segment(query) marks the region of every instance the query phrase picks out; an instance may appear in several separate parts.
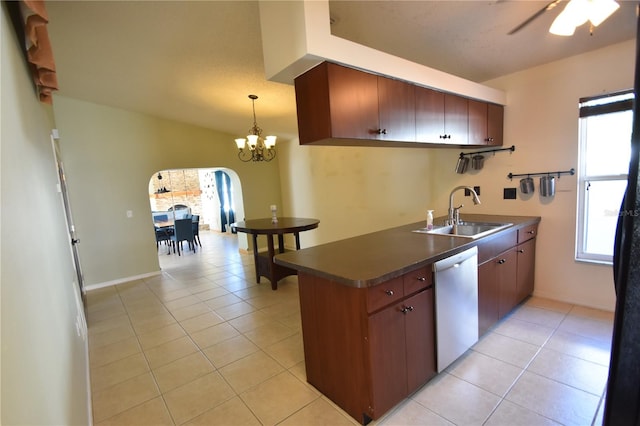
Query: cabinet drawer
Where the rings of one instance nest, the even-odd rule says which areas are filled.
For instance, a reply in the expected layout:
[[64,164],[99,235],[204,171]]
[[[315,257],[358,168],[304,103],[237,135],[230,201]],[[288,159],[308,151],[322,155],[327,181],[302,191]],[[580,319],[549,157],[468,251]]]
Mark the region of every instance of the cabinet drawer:
[[508,249],[517,245],[517,231],[511,231],[485,242],[481,242],[478,246],[478,264],[481,264],[503,252]]
[[373,312],[391,303],[393,303],[403,298],[404,295],[403,290],[403,277],[399,277],[372,287],[368,288],[367,299],[367,306],[368,312]]
[[404,294],[409,295],[414,293],[431,285],[432,285],[432,271],[430,266],[420,268],[414,271],[409,272],[403,275]]
[[535,224],[519,229],[518,232],[517,243],[519,244],[526,241],[536,237],[537,233],[537,224]]

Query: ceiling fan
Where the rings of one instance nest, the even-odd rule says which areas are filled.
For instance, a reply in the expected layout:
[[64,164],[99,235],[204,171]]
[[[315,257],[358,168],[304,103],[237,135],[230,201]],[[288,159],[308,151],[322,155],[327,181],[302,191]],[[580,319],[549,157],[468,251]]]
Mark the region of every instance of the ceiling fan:
[[[590,20],[590,32],[593,33],[593,28],[599,25],[620,7],[618,3],[614,0],[569,0],[563,11],[557,16],[550,28],[549,32],[557,35],[568,36],[572,35],[577,27]],[[552,10],[564,0],[553,0],[526,20],[509,32],[508,35],[515,34],[546,12]]]

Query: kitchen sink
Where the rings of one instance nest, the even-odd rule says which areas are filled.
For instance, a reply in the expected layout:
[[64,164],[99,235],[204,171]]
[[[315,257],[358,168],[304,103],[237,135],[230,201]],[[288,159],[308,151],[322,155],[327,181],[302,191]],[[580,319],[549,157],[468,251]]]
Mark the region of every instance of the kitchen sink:
[[474,239],[485,236],[503,229],[512,225],[512,223],[501,223],[479,222],[463,222],[457,225],[434,226],[433,230],[428,230],[425,228],[414,230],[412,232],[436,235],[460,237],[465,238]]

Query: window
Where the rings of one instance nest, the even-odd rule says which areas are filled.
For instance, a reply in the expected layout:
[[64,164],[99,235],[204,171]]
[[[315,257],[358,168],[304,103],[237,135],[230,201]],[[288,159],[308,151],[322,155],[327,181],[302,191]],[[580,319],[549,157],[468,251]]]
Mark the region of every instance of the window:
[[576,253],[577,260],[612,264],[615,231],[621,203],[627,184],[627,176],[629,168],[633,114],[633,92],[625,92],[595,98],[581,99],[579,124],[580,138],[578,184],[578,207]]

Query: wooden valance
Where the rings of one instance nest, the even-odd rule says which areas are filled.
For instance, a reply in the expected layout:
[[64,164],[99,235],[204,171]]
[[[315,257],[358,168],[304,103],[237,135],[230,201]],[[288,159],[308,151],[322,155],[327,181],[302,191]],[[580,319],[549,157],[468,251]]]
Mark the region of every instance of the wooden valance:
[[10,8],[13,23],[18,33],[18,38],[24,45],[26,57],[40,101],[52,105],[52,92],[58,89],[55,63],[47,28],[49,20],[44,0],[20,0],[7,2]]

